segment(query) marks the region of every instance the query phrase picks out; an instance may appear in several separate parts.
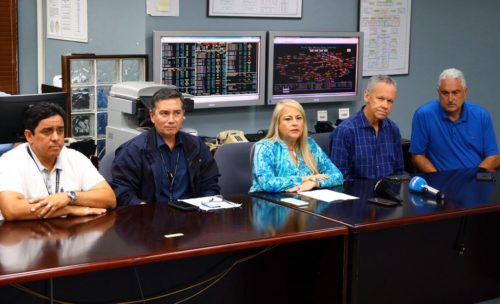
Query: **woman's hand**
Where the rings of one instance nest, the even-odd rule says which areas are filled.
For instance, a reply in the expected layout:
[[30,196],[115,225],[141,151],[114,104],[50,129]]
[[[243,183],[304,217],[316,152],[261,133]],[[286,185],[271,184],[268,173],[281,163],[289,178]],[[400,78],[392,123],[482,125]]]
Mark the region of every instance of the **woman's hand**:
[[300,187],[299,192],[304,191],[306,191],[311,190],[315,188],[319,182],[309,180],[309,181],[304,182]]
[[311,190],[315,188],[319,182],[310,180],[306,180],[300,185],[287,189],[285,192],[290,193],[296,193],[298,192]]
[[326,174],[317,174],[313,175],[305,176],[302,177],[302,181],[303,183],[307,181],[315,181],[328,179],[329,176]]
[[291,188],[285,190],[285,192],[290,193],[295,193],[299,191],[301,186],[302,185],[299,185],[295,186]]

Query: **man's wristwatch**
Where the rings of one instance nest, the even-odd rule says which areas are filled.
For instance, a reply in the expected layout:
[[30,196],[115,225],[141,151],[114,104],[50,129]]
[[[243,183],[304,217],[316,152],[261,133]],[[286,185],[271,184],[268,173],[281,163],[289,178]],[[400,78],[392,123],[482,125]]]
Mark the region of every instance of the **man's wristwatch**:
[[73,191],[69,191],[68,190],[67,195],[70,200],[70,204],[75,204],[77,200],[78,197],[77,196],[75,192]]

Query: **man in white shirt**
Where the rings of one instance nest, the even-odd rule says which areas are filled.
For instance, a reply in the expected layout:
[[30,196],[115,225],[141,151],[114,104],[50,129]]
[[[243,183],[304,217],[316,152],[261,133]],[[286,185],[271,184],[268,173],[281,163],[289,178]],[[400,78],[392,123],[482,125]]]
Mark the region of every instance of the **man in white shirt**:
[[63,109],[57,105],[43,102],[32,105],[27,109],[24,119],[26,143],[18,146],[14,149],[4,154],[0,159],[0,206],[1,214],[0,219],[11,220],[22,220],[68,216],[79,216],[105,213],[107,209],[116,207],[116,200],[113,190],[87,158],[79,152],[64,147],[64,121],[65,113]]

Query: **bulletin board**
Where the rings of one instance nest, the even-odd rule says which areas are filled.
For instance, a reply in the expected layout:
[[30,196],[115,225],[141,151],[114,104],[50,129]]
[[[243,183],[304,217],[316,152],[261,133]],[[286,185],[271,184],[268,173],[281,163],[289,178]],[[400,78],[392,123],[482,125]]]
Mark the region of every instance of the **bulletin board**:
[[363,76],[370,76],[378,74],[394,75],[399,74],[409,74],[409,68],[410,33],[411,19],[411,0],[399,0],[395,1],[379,0],[360,0],[359,26],[359,30],[364,32],[363,61]]
[[287,0],[273,1],[251,0],[208,0],[209,5],[208,10],[208,16],[223,16],[254,17],[290,18],[302,18],[302,0]]

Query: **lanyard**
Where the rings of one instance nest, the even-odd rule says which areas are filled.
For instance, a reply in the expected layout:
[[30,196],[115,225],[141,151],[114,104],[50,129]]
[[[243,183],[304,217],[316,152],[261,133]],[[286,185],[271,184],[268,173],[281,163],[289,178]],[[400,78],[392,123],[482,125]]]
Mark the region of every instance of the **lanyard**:
[[164,172],[167,177],[168,182],[169,186],[169,198],[170,202],[174,202],[174,193],[173,195],[174,190],[175,178],[177,171],[179,162],[180,152],[177,148],[177,153],[175,166],[173,174],[170,170],[167,170],[167,168],[165,160],[163,154],[163,150],[162,152],[160,148],[159,151],[162,160],[163,168]]
[[[42,171],[38,165],[31,152],[31,151],[27,145],[27,152],[34,162],[38,170],[42,175],[43,181],[49,195],[53,194],[52,193],[51,189],[49,188],[47,180],[44,176],[42,172]],[[60,177],[60,169],[56,169],[56,182],[55,193],[58,193],[59,191]],[[50,179],[50,174],[49,172],[48,179]]]

